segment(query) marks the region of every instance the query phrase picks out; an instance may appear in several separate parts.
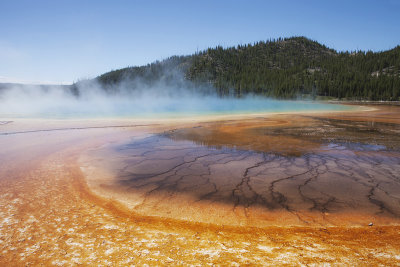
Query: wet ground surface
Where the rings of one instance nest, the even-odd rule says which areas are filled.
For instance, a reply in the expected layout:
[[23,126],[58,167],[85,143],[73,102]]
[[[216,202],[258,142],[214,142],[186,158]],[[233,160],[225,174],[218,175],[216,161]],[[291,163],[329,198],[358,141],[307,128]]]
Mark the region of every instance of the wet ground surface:
[[279,225],[367,225],[371,222],[386,225],[400,222],[400,125],[392,122],[353,120],[313,116],[296,115],[296,119],[283,115],[272,118],[257,118],[246,121],[233,121],[215,122],[183,128],[178,128],[127,143],[92,151],[90,166],[107,176],[98,184],[92,183],[93,189],[109,193],[129,206],[133,212],[148,216],[158,216],[226,225],[247,225],[256,226]]
[[[377,134],[373,139],[355,137],[347,131],[339,130],[324,137],[319,129],[301,131],[300,125],[318,125],[318,118],[364,122],[400,123],[400,114],[386,109],[380,112],[316,116],[281,116],[253,118],[239,121],[181,123],[144,127],[132,124],[101,122],[58,122],[43,124],[15,121],[0,126],[2,133],[14,133],[0,135],[0,266],[87,266],[174,265],[260,265],[264,266],[297,265],[398,266],[400,262],[400,240],[398,218],[398,149],[395,142],[389,143]],[[204,139],[192,138],[199,130]],[[194,129],[193,135],[186,134]],[[341,128],[334,125],[330,129]]]

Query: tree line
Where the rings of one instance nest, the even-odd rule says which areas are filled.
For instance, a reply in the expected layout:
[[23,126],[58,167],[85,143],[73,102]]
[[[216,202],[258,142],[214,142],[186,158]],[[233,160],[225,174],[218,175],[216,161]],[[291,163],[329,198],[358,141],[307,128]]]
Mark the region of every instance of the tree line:
[[[106,73],[96,78],[107,90],[122,82],[137,80],[149,85],[161,80],[172,85],[202,87],[208,86],[221,96],[234,96],[239,97],[249,94],[264,95],[270,97],[283,98],[322,97],[357,100],[400,100],[400,46],[387,51],[377,52],[368,51],[338,52],[323,45],[304,37],[274,39],[226,48],[219,46],[202,51],[189,56],[176,56],[144,66],[136,67],[130,67]],[[132,83],[134,90],[138,83]]]

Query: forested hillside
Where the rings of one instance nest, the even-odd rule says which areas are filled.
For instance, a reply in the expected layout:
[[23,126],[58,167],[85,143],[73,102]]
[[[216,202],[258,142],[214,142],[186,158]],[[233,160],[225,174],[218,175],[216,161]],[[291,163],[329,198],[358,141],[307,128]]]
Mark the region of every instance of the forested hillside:
[[290,38],[265,41],[228,48],[219,47],[213,48],[188,56],[175,56],[165,60],[139,67],[130,67],[106,73],[96,78],[106,89],[110,90],[122,82],[127,84],[132,90],[141,85],[151,85],[161,81],[166,84],[174,86],[211,87],[221,96],[228,95],[241,96],[251,93],[280,98],[317,97],[329,97],[341,99],[364,100],[399,100],[400,94],[400,46],[384,52],[339,52],[304,37],[294,37]]

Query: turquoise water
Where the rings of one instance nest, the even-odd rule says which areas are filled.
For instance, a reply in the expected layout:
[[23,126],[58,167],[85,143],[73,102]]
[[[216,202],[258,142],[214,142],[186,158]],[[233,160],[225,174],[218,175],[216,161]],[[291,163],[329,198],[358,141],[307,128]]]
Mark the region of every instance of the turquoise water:
[[124,116],[134,115],[148,117],[160,116],[167,117],[183,117],[190,116],[213,115],[228,115],[266,113],[297,112],[316,111],[342,111],[351,109],[354,107],[342,105],[311,101],[293,101],[277,100],[262,98],[226,99],[216,98],[205,98],[200,100],[183,99],[184,103],[176,100],[161,104],[144,112],[138,110],[133,114],[130,113],[129,107],[120,107],[117,114]]
[[348,110],[354,108],[349,106],[310,101],[291,101],[277,100],[258,97],[236,98],[203,97],[163,98],[148,98],[105,98],[81,100],[65,99],[57,99],[57,101],[39,101],[20,103],[9,103],[3,110],[0,106],[0,117],[14,117],[66,118],[89,118],[112,117],[153,118],[170,118],[212,115],[242,114],[263,113],[298,112],[313,111],[339,111]]

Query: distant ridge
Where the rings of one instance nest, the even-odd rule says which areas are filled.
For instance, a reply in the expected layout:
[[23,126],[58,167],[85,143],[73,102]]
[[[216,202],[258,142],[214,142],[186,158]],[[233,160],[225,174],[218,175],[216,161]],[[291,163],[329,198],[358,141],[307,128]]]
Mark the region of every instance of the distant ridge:
[[349,99],[354,100],[400,100],[400,46],[381,52],[362,51],[346,52],[338,52],[306,37],[282,38],[225,48],[218,46],[187,56],[174,56],[162,61],[158,61],[144,66],[119,69],[100,75],[96,79],[107,91],[111,90],[121,83],[126,83],[133,91],[139,84],[129,82],[139,80],[141,85],[153,85],[160,81],[172,86],[192,86],[201,88],[209,87],[221,96],[231,95],[239,97],[248,94],[255,94],[281,98],[296,98],[300,97]]

